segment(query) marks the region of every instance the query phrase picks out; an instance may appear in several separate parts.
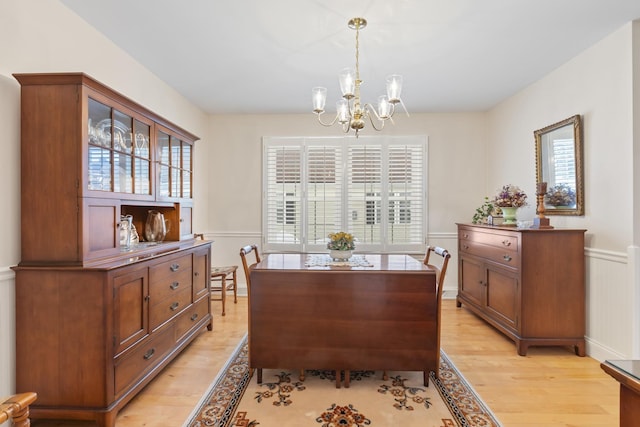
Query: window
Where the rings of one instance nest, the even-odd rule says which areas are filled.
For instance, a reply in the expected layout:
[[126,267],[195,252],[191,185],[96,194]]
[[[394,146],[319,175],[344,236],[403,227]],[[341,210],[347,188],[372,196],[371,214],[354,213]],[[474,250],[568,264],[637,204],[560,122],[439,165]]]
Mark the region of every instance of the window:
[[265,138],[263,162],[263,245],[265,251],[320,251],[325,249],[328,234],[342,230],[350,232],[356,237],[358,250],[387,252],[402,251],[423,251],[426,233],[426,137],[374,137],[363,136],[356,138]]

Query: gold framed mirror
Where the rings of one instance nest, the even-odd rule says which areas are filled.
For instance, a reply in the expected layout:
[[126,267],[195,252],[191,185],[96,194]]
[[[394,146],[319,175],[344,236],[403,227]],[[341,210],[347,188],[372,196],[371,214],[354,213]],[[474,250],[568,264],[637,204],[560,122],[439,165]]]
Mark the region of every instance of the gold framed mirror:
[[581,115],[576,115],[538,130],[534,131],[536,147],[536,184],[546,183],[546,193],[544,199],[545,215],[584,215],[583,150]]

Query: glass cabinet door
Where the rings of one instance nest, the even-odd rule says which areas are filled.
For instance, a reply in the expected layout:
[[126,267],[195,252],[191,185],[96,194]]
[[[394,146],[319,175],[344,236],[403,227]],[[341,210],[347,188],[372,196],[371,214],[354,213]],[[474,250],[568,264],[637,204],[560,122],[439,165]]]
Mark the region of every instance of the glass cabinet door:
[[96,101],[90,98],[88,105],[89,114],[88,123],[88,190],[94,190],[111,191],[112,187],[111,123],[111,108]]
[[176,137],[158,130],[157,140],[159,157],[159,184],[158,193],[160,197],[179,198],[192,198],[192,146],[187,142],[183,141]]
[[151,194],[150,178],[151,180],[150,134],[151,126],[131,116],[111,107],[89,98],[88,107],[88,189],[93,190],[134,194],[147,195]]

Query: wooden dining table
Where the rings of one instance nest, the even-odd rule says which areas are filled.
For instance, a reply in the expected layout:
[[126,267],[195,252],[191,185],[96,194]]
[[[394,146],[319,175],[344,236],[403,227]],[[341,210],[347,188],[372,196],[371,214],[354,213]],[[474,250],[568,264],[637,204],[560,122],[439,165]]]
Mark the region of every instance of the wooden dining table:
[[[249,293],[249,364],[252,369],[303,369],[336,370],[337,387],[341,370],[424,371],[424,386],[428,385],[429,371],[438,372],[439,350],[435,271],[410,255],[377,254],[354,255],[348,262],[334,262],[325,254],[287,253],[267,254],[251,271]],[[348,387],[348,373],[344,379]]]

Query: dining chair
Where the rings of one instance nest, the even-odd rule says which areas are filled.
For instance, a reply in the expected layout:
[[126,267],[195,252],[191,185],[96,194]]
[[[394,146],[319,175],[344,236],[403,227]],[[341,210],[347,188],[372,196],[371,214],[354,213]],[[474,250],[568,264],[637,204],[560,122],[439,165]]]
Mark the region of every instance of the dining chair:
[[29,413],[29,406],[34,403],[37,398],[37,394],[34,392],[27,392],[13,395],[0,403],[0,424],[4,425],[5,422],[10,421],[9,425],[16,427],[26,427],[30,426]]
[[[436,271],[436,291],[437,313],[437,335],[436,370],[435,374],[438,379],[439,377],[440,353],[441,321],[442,300],[444,281],[448,264],[451,254],[444,248],[436,246],[428,246],[425,257],[423,261],[424,265],[434,268]],[[432,253],[442,258],[436,262],[430,262],[430,257]],[[428,375],[425,371],[425,384],[427,384]]]
[[[247,245],[240,249],[240,255],[245,275],[249,299],[249,305],[251,300],[251,282],[250,275],[251,271],[261,260],[257,246],[255,245]],[[257,380],[258,384],[262,384],[262,368],[256,368],[257,374]],[[305,377],[305,369],[300,369],[299,373],[299,377],[300,381],[304,381]],[[255,260],[252,264],[246,257],[253,252],[255,256]],[[251,314],[250,306],[249,308],[249,318]]]
[[[251,288],[250,275],[251,269],[261,261],[257,245],[246,245],[240,249],[240,255],[245,275],[246,282],[249,301],[249,305],[251,301]],[[256,368],[257,374],[257,380],[258,384],[262,384],[262,368]],[[253,263],[247,258],[250,253],[254,252],[255,260]],[[249,334],[251,333],[251,323],[250,319],[251,315],[251,310],[249,306]]]
[[[434,269],[436,274],[436,321],[437,325],[436,330],[436,370],[435,375],[439,378],[441,329],[441,309],[444,281],[448,264],[451,254],[444,248],[436,246],[427,246],[425,256],[423,260],[424,265]],[[428,384],[428,379],[429,373],[425,371],[424,374],[424,384]],[[442,258],[434,262],[431,258],[432,253]],[[383,373],[383,379],[387,381],[388,377],[386,370]]]
[[[237,265],[217,267],[219,266],[212,266],[210,272],[210,301],[222,301],[222,316],[226,316],[226,291],[233,291],[234,295],[234,303],[237,303]],[[204,234],[200,233],[194,234],[194,238],[204,240]],[[213,295],[218,292],[220,292],[220,297],[216,299]]]

